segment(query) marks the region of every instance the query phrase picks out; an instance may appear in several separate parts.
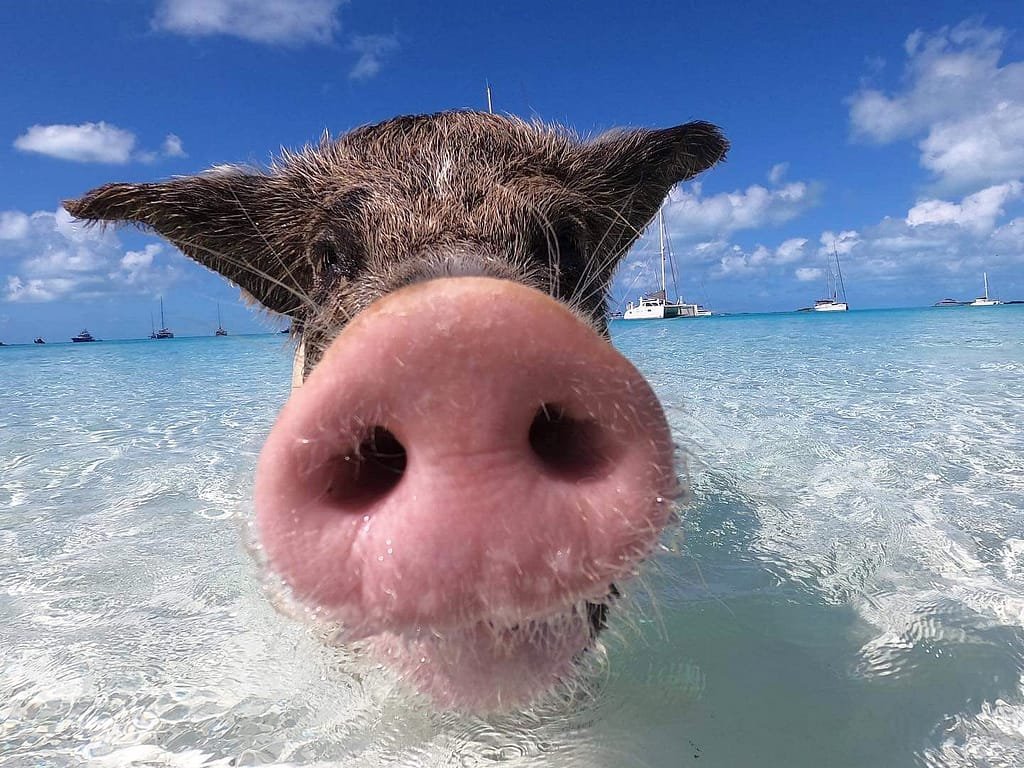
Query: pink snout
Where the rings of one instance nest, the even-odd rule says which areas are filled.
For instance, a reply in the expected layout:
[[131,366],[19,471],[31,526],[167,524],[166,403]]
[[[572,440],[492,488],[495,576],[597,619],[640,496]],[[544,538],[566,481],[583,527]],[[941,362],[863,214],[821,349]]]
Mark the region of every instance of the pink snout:
[[[419,643],[425,635],[472,637],[484,626],[500,632],[571,612],[581,601],[605,599],[613,582],[630,575],[651,549],[668,518],[676,488],[672,442],[660,405],[646,381],[610,344],[558,302],[540,292],[509,281],[463,277],[418,283],[379,300],[346,326],[280,414],[260,457],[256,482],[256,524],[268,562],[299,599],[342,623],[351,639],[379,634]],[[512,653],[513,643],[501,642],[493,653]],[[563,650],[577,653],[580,641]]]

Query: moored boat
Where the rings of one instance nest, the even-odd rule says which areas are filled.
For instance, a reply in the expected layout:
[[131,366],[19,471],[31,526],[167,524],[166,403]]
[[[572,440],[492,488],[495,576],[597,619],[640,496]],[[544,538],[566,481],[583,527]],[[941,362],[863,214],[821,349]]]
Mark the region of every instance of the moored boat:
[[664,319],[687,317],[702,317],[711,316],[712,312],[699,304],[688,303],[678,296],[678,288],[676,287],[677,298],[674,302],[667,299],[666,265],[670,265],[674,283],[676,274],[674,262],[671,258],[671,252],[664,221],[663,208],[659,213],[660,252],[661,270],[661,286],[659,290],[642,295],[635,304],[630,301],[620,317],[625,320]]
[[94,337],[87,329],[83,329],[80,333],[75,336],[71,337],[71,341],[76,343],[101,341]]
[[997,306],[1003,304],[1002,300],[990,298],[989,294],[989,289],[987,277],[987,272],[983,272],[984,291],[984,295],[973,300],[968,306],[977,307],[984,307]]
[[[833,246],[833,256],[835,263],[835,274],[833,272],[831,259],[826,262],[826,297],[816,300],[813,306],[799,309],[798,311],[828,312],[847,311],[849,308],[836,245],[834,241]],[[841,293],[842,301],[838,300]]]
[[[160,298],[161,328],[158,330],[151,330],[150,339],[169,339],[174,338],[174,333],[166,325],[164,314],[164,310],[162,297]],[[152,326],[152,316],[151,318],[151,328]]]
[[217,304],[218,322],[218,326],[215,332],[215,337],[220,337],[227,336],[228,332],[224,329],[222,323],[219,303]]

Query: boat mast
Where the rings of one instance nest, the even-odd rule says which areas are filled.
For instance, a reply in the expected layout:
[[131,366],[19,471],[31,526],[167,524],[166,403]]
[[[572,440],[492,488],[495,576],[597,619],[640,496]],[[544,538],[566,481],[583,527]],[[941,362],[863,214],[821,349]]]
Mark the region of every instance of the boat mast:
[[846,303],[847,299],[845,291],[845,285],[843,280],[839,258],[835,241],[834,240],[833,245],[834,256],[836,263],[836,267],[838,276],[839,286],[842,292],[844,303]]
[[663,207],[659,212],[660,251],[661,261],[661,287],[664,300],[667,302],[666,273],[666,248],[665,244],[666,240]]
[[987,272],[983,272],[984,286],[984,297],[986,301],[989,300],[989,292],[987,278]]
[[492,96],[490,87],[489,82],[485,80],[488,113],[493,115],[492,102]]
[[160,297],[161,317],[161,323],[162,329],[166,329],[166,325],[164,317],[164,310],[162,296]]

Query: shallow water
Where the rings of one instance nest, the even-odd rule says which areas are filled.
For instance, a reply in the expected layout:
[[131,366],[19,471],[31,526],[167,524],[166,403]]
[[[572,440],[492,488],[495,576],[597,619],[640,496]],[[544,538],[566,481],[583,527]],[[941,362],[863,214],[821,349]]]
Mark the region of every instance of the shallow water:
[[655,384],[686,453],[692,491],[681,525],[647,573],[632,612],[618,611],[590,677],[593,693],[505,718],[477,719],[437,713],[414,702],[385,672],[350,657],[268,607],[240,542],[257,451],[287,393],[291,356],[280,336],[2,348],[0,359],[0,766],[454,765],[635,766],[1024,766],[1024,307],[751,316],[612,325],[616,343]]

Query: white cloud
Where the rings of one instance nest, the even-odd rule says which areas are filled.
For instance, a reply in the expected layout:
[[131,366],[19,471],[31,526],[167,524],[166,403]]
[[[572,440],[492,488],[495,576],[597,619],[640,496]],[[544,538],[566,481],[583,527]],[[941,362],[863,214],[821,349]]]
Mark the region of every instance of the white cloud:
[[795,270],[796,279],[802,282],[807,282],[820,280],[824,274],[823,270],[819,268],[802,267]]
[[0,240],[15,240],[23,238],[28,234],[29,228],[29,217],[24,213],[17,211],[4,211],[0,213]]
[[807,238],[791,238],[780,244],[776,250],[776,258],[778,263],[783,264],[789,263],[801,259],[805,253],[805,248],[808,242]]
[[79,162],[92,162],[122,164],[130,161],[136,140],[135,134],[104,122],[76,125],[34,125],[14,141],[15,148],[27,152],[33,152],[61,159]]
[[45,302],[68,298],[88,298],[123,294],[127,291],[157,293],[177,278],[178,270],[171,262],[159,263],[156,257],[165,251],[161,245],[152,243],[137,251],[124,251],[113,229],[84,226],[61,209],[55,212],[39,211],[29,215],[19,212],[8,212],[0,221],[17,220],[21,237],[8,240],[3,250],[5,274],[0,284],[6,287],[1,299],[11,302]]
[[[922,165],[955,188],[966,188],[999,180],[1024,176],[1024,100],[1018,103],[1004,101],[997,104],[986,112],[933,126],[925,139],[920,142]],[[1024,78],[1020,86],[1024,89]]]
[[994,229],[997,218],[1004,214],[1004,205],[1010,200],[1021,197],[1024,192],[1024,185],[1019,180],[989,187],[966,197],[959,204],[937,199],[930,199],[919,202],[907,213],[906,222],[910,227],[919,227],[927,225],[950,225],[972,230],[979,234],[988,234]]
[[919,30],[908,37],[905,45],[906,59],[902,88],[890,94],[874,88],[863,88],[850,99],[850,119],[855,136],[882,143],[919,136],[920,163],[948,190],[964,190],[1024,177],[1024,61],[1013,61],[999,66],[1004,57],[1007,38],[1004,30],[984,27],[975,22],[965,22],[953,28],[943,28],[931,35]]
[[733,246],[726,252],[720,255],[712,274],[718,277],[757,273],[762,273],[806,259],[810,253],[807,247],[809,241],[805,238],[791,238],[784,241],[777,247],[771,248],[758,244],[751,251],[747,252],[737,246]]
[[393,35],[365,35],[354,37],[350,44],[350,49],[360,54],[359,58],[349,73],[349,79],[362,80],[371,78],[378,74],[381,68],[383,60],[399,48],[397,38]]
[[695,183],[673,192],[666,206],[666,219],[675,241],[703,239],[710,235],[721,235],[744,229],[752,229],[786,222],[796,217],[817,203],[820,192],[816,185],[797,180],[775,188],[752,185],[745,190],[722,193],[708,197],[703,197],[701,183]]
[[75,281],[61,278],[47,279],[30,279],[24,282],[19,276],[11,276],[7,278],[5,299],[12,302],[47,302],[56,300],[64,297],[71,293],[75,286]]
[[[22,151],[37,153],[60,159],[86,163],[100,163],[123,164],[133,161],[151,163],[159,159],[160,153],[147,150],[136,150],[137,139],[135,133],[104,122],[75,125],[34,125],[14,140],[14,147]],[[167,134],[161,150],[164,157],[186,157],[181,139],[174,134]]]
[[[845,286],[852,296],[888,294],[888,301],[903,303],[912,292],[918,301],[934,300],[947,294],[967,296],[976,290],[983,269],[993,275],[1018,273],[1024,266],[1024,182],[1010,182],[989,187],[958,200],[929,199],[919,202],[901,217],[886,217],[872,225],[855,230],[825,230],[813,237],[789,237],[775,245],[759,243],[746,247],[722,237],[689,244],[683,242],[674,249],[677,266],[692,288],[695,273],[711,280],[745,285],[738,293],[749,297],[762,286],[773,286],[765,300],[774,304],[787,299],[800,301],[801,285],[824,280],[825,266],[835,250],[840,256]],[[649,245],[630,256],[616,280],[613,295],[631,297],[640,289],[649,290],[655,283]]]
[[826,230],[821,235],[819,239],[821,246],[818,250],[818,255],[831,253],[834,251],[841,255],[851,253],[856,246],[861,240],[860,234],[854,230],[847,230],[836,233],[830,230]]
[[166,136],[162,146],[162,152],[165,157],[173,157],[177,158],[188,157],[184,150],[182,140],[176,135],[172,133]]
[[340,27],[336,12],[345,0],[163,0],[158,7],[153,22],[156,28],[182,35],[196,37],[219,35],[232,36],[258,43],[289,45],[331,43]]
[[768,178],[773,185],[777,185],[781,182],[788,170],[789,166],[789,162],[782,162],[774,165],[769,171]]

